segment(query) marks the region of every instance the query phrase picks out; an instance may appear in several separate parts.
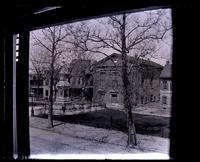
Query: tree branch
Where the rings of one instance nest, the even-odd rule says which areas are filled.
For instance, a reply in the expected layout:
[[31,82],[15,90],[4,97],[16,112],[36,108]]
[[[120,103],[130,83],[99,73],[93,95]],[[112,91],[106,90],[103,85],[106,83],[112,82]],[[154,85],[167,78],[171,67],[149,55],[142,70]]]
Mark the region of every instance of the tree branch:
[[49,48],[39,39],[37,37],[33,31],[34,39],[39,43],[38,46],[40,43],[40,46],[45,48],[46,49],[50,52],[52,52],[50,48]]

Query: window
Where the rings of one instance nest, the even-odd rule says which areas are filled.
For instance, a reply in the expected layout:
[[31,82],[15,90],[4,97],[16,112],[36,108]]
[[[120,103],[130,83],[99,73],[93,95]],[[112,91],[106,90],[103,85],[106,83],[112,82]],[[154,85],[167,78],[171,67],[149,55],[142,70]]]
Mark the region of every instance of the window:
[[63,91],[60,91],[60,96],[63,96]]
[[49,80],[45,80],[45,85],[48,86],[49,84]]
[[79,77],[78,80],[78,85],[82,85],[82,77]]
[[144,98],[145,97],[141,96],[141,104],[145,103],[144,102]]
[[48,90],[45,91],[45,96],[48,97]]
[[154,96],[153,99],[154,103],[156,100],[156,96]]
[[64,90],[64,97],[69,97],[69,90],[67,89],[68,90]]
[[118,86],[118,80],[113,78],[112,81],[112,86],[113,88],[117,88]]
[[167,81],[163,81],[163,88],[164,90],[168,90],[168,85]]
[[152,94],[150,97],[150,101],[153,102],[154,102],[154,96]]
[[89,86],[92,86],[93,84],[93,78],[90,78],[89,82]]
[[33,80],[36,80],[36,76],[33,76]]
[[146,95],[145,100],[145,105],[148,101],[148,99]]
[[112,72],[113,77],[116,77],[118,74],[118,72]]
[[104,96],[105,96],[102,92],[100,95],[100,99],[103,103],[104,100]]
[[153,78],[150,79],[150,85],[152,89],[153,87]]
[[106,73],[107,72],[102,71],[101,73],[100,71],[100,77],[105,77]]
[[33,86],[34,85],[34,81],[32,80],[30,80],[30,86]]
[[71,78],[69,76],[68,78],[68,83],[72,82],[71,81]]
[[144,79],[142,78],[141,81],[141,85],[143,89],[144,87]]
[[105,71],[101,71],[100,74],[99,83],[100,81],[100,86],[103,87],[104,87],[105,83],[104,84],[106,76],[106,72]]
[[[123,99],[121,95],[121,90],[123,90],[123,86],[125,86],[127,84],[123,82],[123,80],[121,76],[121,67],[123,64],[121,64],[121,56],[120,54],[117,54],[117,58],[119,58],[118,63],[114,61],[115,63],[119,64],[116,68],[113,68],[113,65],[109,65],[110,62],[106,62],[107,59],[106,56],[100,55],[100,52],[98,57],[96,53],[94,57],[92,57],[94,60],[91,60],[92,67],[86,68],[86,65],[84,65],[86,60],[84,60],[87,56],[83,56],[84,58],[82,58],[82,54],[80,53],[77,48],[73,49],[74,51],[71,52],[70,50],[70,56],[69,60],[68,58],[66,60],[67,61],[67,65],[69,65],[72,70],[69,71],[68,73],[70,76],[72,76],[71,85],[64,84],[65,87],[70,88],[70,94],[73,97],[69,98],[71,104],[70,105],[73,108],[85,107],[85,103],[88,104],[88,102],[85,102],[87,100],[86,94],[88,89],[91,88],[91,92],[95,94],[90,93],[88,95],[91,99],[92,103],[91,103],[92,106],[93,104],[96,105],[96,103],[99,103],[99,101],[102,101],[103,104],[104,101],[110,101],[110,103],[115,103],[113,105],[114,108],[117,107],[117,102],[118,104],[122,104],[123,107]],[[120,41],[122,31],[120,31],[120,28],[123,29],[123,32],[125,32],[127,37],[125,41],[127,41],[127,51],[129,51],[128,46],[132,44],[134,39],[139,37],[145,37],[142,32],[146,30],[146,23],[148,23],[149,26],[149,22],[146,22],[144,25],[145,27],[144,29],[140,29],[137,32],[134,32],[133,28],[137,27],[139,22],[139,26],[143,26],[143,23],[139,21],[140,18],[136,22],[132,22],[132,20],[135,20],[135,15],[130,15],[130,17],[125,21],[128,24],[127,29],[124,29],[123,26],[118,28],[118,25],[115,24],[113,20],[113,24],[114,26],[112,26],[112,20],[110,20],[110,18],[108,18],[108,24],[106,24],[107,18],[102,21],[105,22],[106,26],[103,26],[105,23],[98,25],[98,22],[101,22],[101,19],[99,19],[100,21],[94,21],[92,24],[87,26],[87,23],[84,24],[84,26],[82,27],[82,24],[80,23],[80,26],[78,25],[73,26],[73,24],[69,24],[70,25],[69,28],[64,29],[64,34],[62,35],[62,28],[58,27],[56,29],[52,27],[56,31],[57,29],[61,29],[57,33],[52,33],[53,30],[47,30],[45,29],[42,32],[39,31],[34,33],[33,38],[38,36],[39,39],[40,37],[43,38],[43,36],[39,34],[43,34],[43,32],[47,32],[46,35],[44,35],[44,40],[48,40],[48,37],[50,37],[52,34],[54,34],[54,37],[61,35],[61,38],[56,38],[56,40],[59,40],[65,35],[66,30],[70,29],[69,33],[74,33],[73,35],[69,35],[67,34],[66,40],[62,41],[61,43],[58,42],[59,48],[61,46],[61,49],[56,49],[58,52],[61,51],[66,48],[66,45],[63,42],[66,42],[66,40],[70,39],[71,41],[76,40],[76,39],[71,39],[74,37],[77,38],[77,42],[74,43],[79,43],[79,36],[82,44],[82,41],[84,41],[84,34],[87,33],[84,31],[90,31],[90,26],[91,26],[92,36],[94,34],[94,39],[96,41],[92,42],[92,40],[87,41],[86,44],[84,44],[86,46],[88,45],[89,51],[91,47],[93,49],[93,47],[98,47],[97,50],[102,50],[103,52],[100,51],[102,53],[104,52],[109,53],[113,52],[111,48],[111,51],[108,49],[111,47],[119,48],[120,51],[121,46],[118,47],[117,44],[114,43]],[[155,89],[155,83],[153,83],[153,79],[151,79],[151,76],[146,74],[147,72],[144,74],[143,79],[141,80],[141,85],[142,85],[143,89],[141,89],[141,92],[139,88],[139,85],[137,85],[137,82],[139,82],[140,73],[144,71],[148,71],[146,70],[146,63],[149,63],[149,61],[143,60],[142,59],[135,63],[135,59],[132,60],[132,56],[134,56],[135,53],[138,54],[138,59],[140,52],[144,53],[148,48],[151,48],[151,42],[150,45],[147,44],[147,49],[142,47],[149,41],[140,44],[139,46],[131,47],[132,51],[129,52],[133,55],[130,56],[130,60],[133,62],[134,72],[130,71],[130,75],[126,77],[132,78],[133,73],[133,78],[135,78],[134,82],[138,87],[134,87],[134,85],[128,91],[132,91],[132,89],[138,89],[138,92],[140,96],[140,94],[143,94],[144,96],[141,97],[141,101],[142,103],[148,103],[149,101],[154,101],[154,93],[151,95],[152,92],[147,90],[154,86]],[[100,41],[100,44],[98,40],[98,35],[95,37],[95,34],[98,34],[99,29],[98,26],[102,26],[103,30],[102,36],[104,36],[106,40],[106,42],[109,44],[111,43],[110,47]],[[85,77],[88,74],[92,73],[94,75],[94,87],[82,86],[81,85],[88,85],[86,84],[86,81],[88,81]],[[58,77],[60,72],[64,71],[63,64],[60,66],[59,63],[63,61],[64,57],[60,56],[61,60],[59,60],[59,57],[55,65],[57,69],[57,65],[59,70],[58,70]],[[119,19],[118,21],[121,21],[120,24],[126,24],[122,21],[124,16],[125,17],[129,15],[127,14],[116,16],[116,19]],[[71,60],[79,59],[80,58],[80,64],[77,67],[74,67],[75,64]],[[48,49],[47,52],[42,48],[44,51],[42,51],[42,54],[44,54],[44,58],[49,58],[49,60],[45,60],[45,62],[50,60],[50,57],[45,57],[46,53],[49,54]],[[48,92],[48,90],[45,89],[45,96],[49,96],[50,92]],[[151,14],[149,19],[146,20],[150,21],[153,18],[153,12]],[[137,97],[134,93],[128,97],[133,98]],[[76,31],[75,31],[77,26],[79,30],[78,31],[78,36],[76,37]],[[129,66],[129,56],[127,56],[127,66]],[[66,92],[60,92],[60,95],[66,95]],[[98,91],[106,94],[106,96],[103,94],[98,95]],[[147,38],[151,30],[150,28],[147,33]],[[61,53],[60,55],[64,54],[65,55],[68,54],[68,50],[67,53],[66,52]],[[73,54],[74,51],[77,51],[77,54],[75,52],[71,59],[71,56]],[[55,69],[51,69],[52,74],[54,72]],[[50,42],[47,42],[47,45],[50,46]],[[115,29],[116,27],[119,29],[119,31],[117,29],[115,33]],[[50,35],[47,35],[49,31],[51,32]],[[82,70],[85,70],[83,74],[81,73]],[[143,65],[144,62],[145,66],[144,67],[139,65]],[[38,50],[39,56],[41,52]],[[45,66],[48,66],[50,64],[46,65],[47,63],[45,63]],[[107,40],[112,40],[113,39],[114,41],[107,41]],[[103,61],[98,61],[103,58]],[[82,28],[85,26],[89,28]],[[33,52],[31,54],[34,53],[35,54],[37,52],[37,49],[35,53]],[[159,93],[160,89],[158,88],[158,93]],[[46,35],[49,36],[45,39]],[[137,37],[137,33],[140,33]],[[107,31],[106,29],[108,28],[109,30]],[[112,34],[113,36],[116,36],[112,38]],[[130,80],[130,85],[132,81]],[[110,27],[107,27],[108,24]],[[112,85],[116,88],[113,88]],[[53,95],[50,95],[51,98]],[[38,39],[35,40],[37,42]],[[93,69],[90,71],[89,69]],[[139,72],[135,74],[135,72]],[[55,88],[53,90],[55,92]],[[85,91],[83,91],[83,87]],[[138,101],[140,98],[138,97]],[[95,26],[95,28],[92,27]],[[65,45],[62,47],[62,45]],[[40,46],[37,47],[40,48]],[[84,62],[84,64],[81,63]],[[81,75],[83,78],[81,78]],[[51,83],[48,83],[47,85]],[[114,28],[113,30],[112,27]],[[46,68],[51,68],[51,67]],[[97,29],[97,31],[95,31]],[[60,34],[58,34],[60,32]],[[90,53],[88,53],[90,55]],[[143,56],[141,56],[143,58]]]
[[167,96],[163,96],[162,99],[162,104],[165,105],[167,104]]
[[75,85],[79,85],[80,79],[79,81],[79,77],[74,77]]
[[118,95],[116,94],[111,94],[111,103],[117,103],[117,99]]

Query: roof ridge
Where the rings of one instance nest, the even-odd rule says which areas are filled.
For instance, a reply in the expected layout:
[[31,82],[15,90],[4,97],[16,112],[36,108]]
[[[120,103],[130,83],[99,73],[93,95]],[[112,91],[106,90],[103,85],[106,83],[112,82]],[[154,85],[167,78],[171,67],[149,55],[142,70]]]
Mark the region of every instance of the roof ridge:
[[[107,56],[100,60],[95,63],[95,64],[99,64],[106,60],[107,60],[111,57],[115,55],[116,56],[121,57],[121,54],[115,53],[110,54],[112,55]],[[163,67],[163,65],[161,65],[151,60],[147,60],[140,58],[138,59],[141,60],[145,63],[150,63],[155,65],[153,66],[158,66]],[[133,56],[127,55],[130,61],[130,59],[135,59],[135,57]]]

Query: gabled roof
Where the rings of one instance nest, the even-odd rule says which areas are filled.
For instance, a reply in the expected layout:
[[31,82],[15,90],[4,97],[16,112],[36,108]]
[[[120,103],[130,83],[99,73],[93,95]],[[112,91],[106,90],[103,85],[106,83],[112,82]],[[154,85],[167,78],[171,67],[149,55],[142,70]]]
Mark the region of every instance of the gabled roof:
[[85,72],[86,72],[90,66],[90,60],[86,60],[76,59],[72,61],[70,65],[71,69],[71,75],[73,76],[82,75],[84,71]]
[[170,78],[172,77],[171,70],[171,63],[170,65],[169,63],[165,65],[161,73],[160,78],[164,78],[162,79],[167,78],[165,79]]
[[[163,66],[154,62],[149,60],[140,59],[134,58],[136,57],[130,56],[128,55],[127,57],[129,62],[131,62],[135,61],[140,60],[142,65],[154,66],[155,67],[159,68],[163,68]],[[100,65],[108,60],[112,58],[120,58],[121,60],[121,55],[116,53],[114,53],[104,58],[96,63],[95,64],[96,66]]]

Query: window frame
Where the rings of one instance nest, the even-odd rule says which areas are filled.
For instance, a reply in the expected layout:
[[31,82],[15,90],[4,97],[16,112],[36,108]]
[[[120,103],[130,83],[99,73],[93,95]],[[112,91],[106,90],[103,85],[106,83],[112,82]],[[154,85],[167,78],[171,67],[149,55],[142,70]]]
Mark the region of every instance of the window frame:
[[[12,83],[13,77],[12,73],[14,72],[7,70],[11,68],[12,70],[13,62],[12,56],[11,53],[13,52],[10,52],[9,47],[11,47],[11,41],[6,41],[6,47],[2,46],[0,46],[1,50],[2,53],[2,50],[4,55],[3,59],[0,59],[1,73],[0,74],[2,77],[0,87],[1,85],[1,93],[0,92],[1,98],[0,96],[1,103],[0,101],[1,106],[0,107],[5,108],[5,112],[1,111],[1,117],[5,115],[7,116],[6,120],[4,123],[3,128],[7,128],[5,127],[11,128],[12,126],[11,122],[8,120],[13,120],[11,116],[12,116],[12,112],[11,108],[12,106],[12,102],[10,102],[12,99],[13,92],[11,92]],[[185,7],[172,5],[173,6],[172,10],[174,10],[174,11],[172,15],[172,19],[174,19],[178,20],[178,18],[182,18],[179,16],[185,13]],[[4,149],[3,154],[0,154],[0,158],[3,157],[7,159],[12,159],[14,155],[11,155],[12,151],[11,149],[6,149],[6,153]],[[10,143],[12,142],[12,138],[10,138],[10,134],[12,131],[9,133],[5,131],[4,135],[5,139],[5,143],[8,145],[7,148],[9,148]],[[2,31],[3,34],[6,34],[2,36],[3,40],[10,40],[9,37],[14,33],[9,31]],[[44,24],[48,26],[48,22],[42,22],[40,21],[36,23],[35,27],[40,28],[38,27],[42,27]],[[181,28],[182,26],[185,30],[187,26],[188,25],[184,26],[182,20],[180,20],[179,23],[181,22],[183,24],[181,25],[180,26],[177,22],[176,25],[178,24],[178,28],[175,33]],[[22,151],[20,157],[26,158],[29,154],[27,154],[27,152]],[[140,10],[141,6],[146,7],[141,0],[141,4],[139,1],[139,5],[136,5],[136,8]],[[25,26],[17,26],[15,31],[16,33],[16,30],[20,31],[22,31],[18,29],[26,29],[30,31],[31,30],[23,27]],[[177,41],[180,40],[182,42],[180,38],[182,38],[182,36],[178,35],[176,43],[175,47],[176,46],[178,45]],[[176,47],[177,51],[175,52],[177,53],[181,51],[180,46]],[[2,87],[3,84],[4,85],[4,79],[6,85],[4,90]],[[27,62],[27,56],[26,58],[27,53],[24,53],[25,58],[24,58]],[[155,2],[154,4],[152,0],[150,3],[151,4],[152,1],[152,3],[153,4],[149,6],[155,6]],[[187,13],[191,16],[192,15],[192,11]],[[2,41],[1,40],[1,45],[3,45]],[[121,7],[125,10],[127,9],[125,8]],[[191,11],[190,7],[188,11]],[[188,48],[187,46],[187,50],[190,46],[190,43]],[[23,73],[23,70],[19,73]],[[177,155],[174,152],[173,155]],[[119,7],[117,10],[120,11]],[[62,21],[57,21],[58,23]],[[26,27],[26,25],[28,24],[24,23]],[[7,69],[5,72],[4,69]],[[100,15],[102,14],[98,14],[96,15]],[[117,8],[114,4],[113,7],[115,6]],[[73,15],[72,18],[70,19],[73,19]],[[25,109],[21,110],[24,111],[24,110]],[[25,113],[26,115],[25,111],[23,114]],[[27,146],[26,149],[28,148]]]

